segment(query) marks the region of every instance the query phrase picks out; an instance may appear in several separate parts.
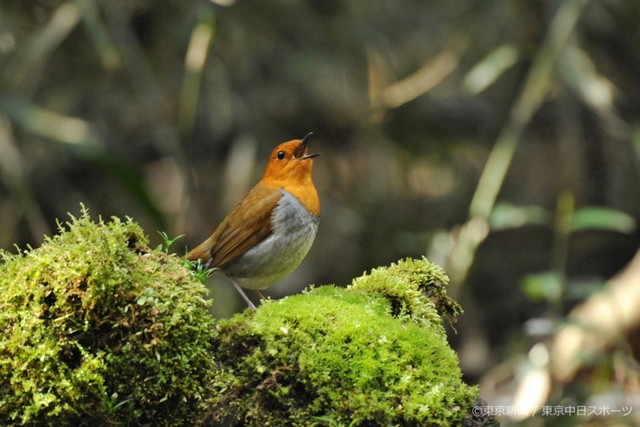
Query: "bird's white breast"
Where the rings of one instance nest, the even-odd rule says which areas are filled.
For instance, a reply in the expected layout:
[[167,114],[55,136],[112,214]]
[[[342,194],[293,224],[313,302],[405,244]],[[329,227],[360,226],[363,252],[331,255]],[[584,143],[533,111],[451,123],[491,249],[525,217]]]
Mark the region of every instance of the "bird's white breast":
[[300,202],[296,197],[281,189],[283,196],[272,212],[272,233],[264,240],[246,252],[234,262],[224,269],[225,273],[234,277],[241,287],[251,289],[264,289],[287,276],[296,269],[308,252],[315,238],[319,222],[319,217],[312,215]]

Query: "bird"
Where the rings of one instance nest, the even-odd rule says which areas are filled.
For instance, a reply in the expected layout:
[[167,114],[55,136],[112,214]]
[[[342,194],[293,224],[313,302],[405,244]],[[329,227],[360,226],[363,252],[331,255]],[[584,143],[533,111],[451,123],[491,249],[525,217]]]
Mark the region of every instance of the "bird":
[[188,253],[188,260],[202,262],[206,268],[213,268],[228,277],[250,308],[256,307],[241,288],[253,290],[260,299],[265,298],[260,291],[283,279],[295,270],[310,250],[318,229],[320,212],[320,201],[312,179],[313,160],[319,153],[308,154],[307,145],[312,132],[302,138],[281,143],[272,150],[261,179],[237,204],[207,239]]

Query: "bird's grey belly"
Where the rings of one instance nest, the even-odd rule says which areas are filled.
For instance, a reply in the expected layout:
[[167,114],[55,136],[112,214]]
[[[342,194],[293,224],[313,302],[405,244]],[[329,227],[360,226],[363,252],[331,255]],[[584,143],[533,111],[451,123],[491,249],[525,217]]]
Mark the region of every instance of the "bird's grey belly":
[[285,191],[281,190],[284,195],[274,210],[272,216],[273,231],[267,238],[246,252],[233,263],[224,268],[225,273],[234,277],[240,286],[250,289],[264,289],[287,276],[296,269],[308,252],[314,240],[318,228],[319,218],[309,213],[296,197]]

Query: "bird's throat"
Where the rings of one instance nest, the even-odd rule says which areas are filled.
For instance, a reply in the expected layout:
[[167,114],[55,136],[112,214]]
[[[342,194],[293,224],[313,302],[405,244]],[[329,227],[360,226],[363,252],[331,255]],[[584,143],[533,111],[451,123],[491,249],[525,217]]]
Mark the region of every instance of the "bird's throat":
[[310,183],[306,185],[293,185],[283,186],[282,189],[288,192],[297,198],[303,206],[305,206],[310,213],[316,217],[320,215],[320,205],[319,198],[317,192],[313,183]]

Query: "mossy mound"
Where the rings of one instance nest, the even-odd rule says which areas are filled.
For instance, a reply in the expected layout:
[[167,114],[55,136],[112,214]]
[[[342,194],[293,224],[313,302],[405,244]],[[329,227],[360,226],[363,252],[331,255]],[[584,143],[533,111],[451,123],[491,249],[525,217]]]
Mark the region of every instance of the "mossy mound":
[[441,269],[425,260],[405,260],[356,279],[348,289],[326,286],[277,301],[266,301],[256,310],[250,310],[218,323],[209,314],[205,288],[178,257],[149,249],[141,228],[131,221],[92,222],[85,212],[38,248],[15,255],[0,251],[0,407],[0,425],[303,425],[460,425],[478,394],[476,389],[463,384],[456,355],[447,344],[441,317],[454,318],[461,310],[445,293],[447,278]]
[[115,218],[108,223],[93,223],[85,212],[82,217],[74,220],[54,238],[49,239],[39,248],[16,255],[3,253],[0,270],[0,424],[59,425],[142,425],[186,425],[200,412],[209,396],[214,367],[212,344],[215,333],[215,323],[207,312],[206,289],[175,257],[148,248],[142,230],[132,221],[123,222]]
[[229,425],[377,425],[428,425],[447,426],[460,424],[477,396],[477,389],[463,384],[456,354],[447,343],[438,309],[425,292],[425,284],[433,284],[446,278],[440,269],[424,259],[406,261],[355,280],[349,289],[326,286],[277,301],[265,301],[256,311],[248,311],[220,323],[217,342],[220,374],[214,387],[218,393],[205,422]]
[[389,266],[374,269],[369,273],[353,280],[352,284],[348,289],[355,292],[378,293],[384,296],[392,307],[392,314],[397,317],[416,322],[434,326],[441,323],[441,319],[447,318],[452,324],[462,312],[461,306],[446,294],[446,286],[449,282],[449,278],[441,267],[436,264],[429,262],[426,258],[418,259],[407,258]]

